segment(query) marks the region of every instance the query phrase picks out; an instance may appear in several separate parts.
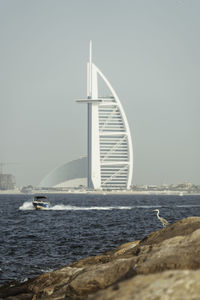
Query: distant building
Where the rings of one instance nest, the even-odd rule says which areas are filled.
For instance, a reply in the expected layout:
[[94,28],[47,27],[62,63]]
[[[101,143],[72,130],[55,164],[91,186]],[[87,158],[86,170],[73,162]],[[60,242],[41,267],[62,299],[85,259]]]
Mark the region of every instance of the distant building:
[[0,190],[10,190],[15,189],[16,185],[16,181],[14,175],[10,174],[0,174]]
[[58,167],[49,173],[41,182],[39,186],[42,187],[56,187],[60,188],[67,187],[71,188],[72,187],[85,186],[86,188],[87,184],[87,157],[83,157],[76,160],[69,162]]
[[[76,101],[80,103],[86,103],[88,108],[88,150],[87,157],[70,162],[59,167],[54,170],[44,178],[40,184],[41,187],[71,187],[86,186],[90,189],[115,190],[131,188],[133,172],[133,152],[131,135],[127,119],[121,103],[115,91],[108,80],[92,61],[92,45],[90,41],[90,52],[89,61],[87,67],[87,98]],[[99,95],[99,77],[108,91],[109,96],[104,97]]]
[[33,189],[33,186],[31,185],[26,185],[28,186],[23,186],[20,191],[23,193],[32,193]]
[[[108,80],[104,75],[92,61],[92,44],[90,41],[90,52],[89,61],[87,67],[87,98],[78,100],[76,101],[79,102],[86,103],[88,108],[88,187],[92,189],[104,189],[109,190],[130,189],[132,181],[133,171],[133,152],[131,135],[127,119],[121,103],[114,89]],[[101,79],[109,93],[109,96],[103,97],[99,93],[99,85],[98,87],[99,78]]]

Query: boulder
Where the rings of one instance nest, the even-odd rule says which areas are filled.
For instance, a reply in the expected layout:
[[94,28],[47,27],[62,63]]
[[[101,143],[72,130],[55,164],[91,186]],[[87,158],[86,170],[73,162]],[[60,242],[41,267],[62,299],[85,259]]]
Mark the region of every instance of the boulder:
[[200,270],[195,271],[183,270],[173,270],[160,273],[145,275],[139,275],[133,278],[114,285],[106,289],[89,296],[87,299],[90,300],[160,300],[196,300],[200,299],[200,286],[199,282],[200,278]]

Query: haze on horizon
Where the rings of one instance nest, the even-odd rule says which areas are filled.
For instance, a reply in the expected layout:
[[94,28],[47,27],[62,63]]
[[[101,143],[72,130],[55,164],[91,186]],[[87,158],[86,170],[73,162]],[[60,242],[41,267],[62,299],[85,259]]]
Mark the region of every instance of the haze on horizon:
[[200,21],[199,16],[200,4],[198,0],[189,1],[185,0],[123,0],[116,1],[44,0],[29,1],[25,0],[0,0],[0,37],[1,41],[0,54],[0,137],[1,144],[0,162],[13,162],[3,168],[3,172],[12,172],[16,177],[17,185],[39,184],[43,177],[56,167],[86,154],[87,150],[87,106],[76,104],[75,99],[86,97],[86,64],[88,60],[89,40],[93,40],[93,60],[109,80],[120,98],[129,122],[133,141],[134,153],[134,184],[151,184],[176,183],[188,181],[200,185],[200,120],[199,116],[200,110]]

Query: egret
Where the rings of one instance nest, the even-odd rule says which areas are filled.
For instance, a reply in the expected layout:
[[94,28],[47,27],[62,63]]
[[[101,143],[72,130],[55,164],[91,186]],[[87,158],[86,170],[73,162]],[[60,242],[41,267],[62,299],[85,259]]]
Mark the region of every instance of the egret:
[[156,210],[152,210],[157,212],[157,217],[160,221],[162,223],[163,227],[167,227],[165,226],[169,225],[168,221],[165,219],[159,216],[159,209],[154,209]]

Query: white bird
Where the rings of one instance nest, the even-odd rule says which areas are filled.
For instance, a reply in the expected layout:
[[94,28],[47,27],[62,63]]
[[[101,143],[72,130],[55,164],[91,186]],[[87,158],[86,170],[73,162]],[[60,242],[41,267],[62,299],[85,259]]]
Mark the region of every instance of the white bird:
[[168,222],[166,219],[165,219],[159,216],[159,209],[156,209],[152,211],[157,211],[157,217],[161,222],[164,228],[165,227],[170,224]]

